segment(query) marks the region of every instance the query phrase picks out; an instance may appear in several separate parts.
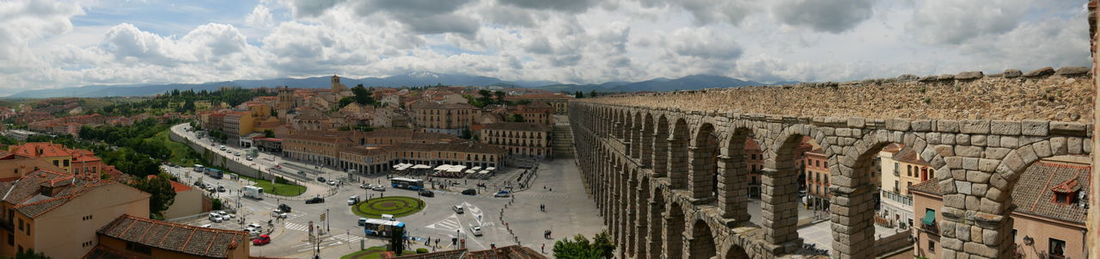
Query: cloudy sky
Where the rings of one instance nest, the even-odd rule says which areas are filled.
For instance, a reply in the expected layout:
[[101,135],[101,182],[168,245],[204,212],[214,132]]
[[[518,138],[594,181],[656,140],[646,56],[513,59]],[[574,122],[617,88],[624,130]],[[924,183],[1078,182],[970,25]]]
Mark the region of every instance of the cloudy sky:
[[659,77],[672,78],[695,74],[714,74],[764,82],[787,80],[817,81],[891,77],[905,73],[924,75],[976,70],[996,73],[1007,68],[1032,69],[1044,66],[1089,65],[1085,0],[530,0],[212,0],[178,1],[158,0],[100,1],[0,0],[0,96],[24,90],[97,84],[184,83],[340,74],[351,77],[383,76],[420,71],[482,75],[509,80],[549,80],[571,83],[592,83],[616,80],[644,80]]

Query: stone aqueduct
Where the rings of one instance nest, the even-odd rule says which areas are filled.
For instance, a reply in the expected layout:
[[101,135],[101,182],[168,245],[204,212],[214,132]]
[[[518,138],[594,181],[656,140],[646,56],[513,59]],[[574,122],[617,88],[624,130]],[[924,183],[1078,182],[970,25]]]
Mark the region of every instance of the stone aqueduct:
[[[938,219],[944,258],[1007,258],[1012,252],[1010,206],[1010,193],[1019,174],[1034,161],[1051,156],[1090,153],[1091,125],[1086,123],[1039,121],[866,119],[862,118],[816,118],[747,114],[725,114],[604,104],[589,102],[570,102],[569,113],[585,187],[595,201],[617,245],[616,257],[625,258],[760,258],[797,257],[802,243],[796,231],[798,178],[795,149],[805,136],[813,138],[825,150],[831,177],[833,258],[874,258],[873,186],[869,179],[872,157],[888,143],[901,143],[914,149],[937,169],[936,179],[944,193],[943,219]],[[743,147],[746,139],[753,139],[762,147],[766,166],[762,173],[761,225],[748,222],[745,174],[749,173]]]

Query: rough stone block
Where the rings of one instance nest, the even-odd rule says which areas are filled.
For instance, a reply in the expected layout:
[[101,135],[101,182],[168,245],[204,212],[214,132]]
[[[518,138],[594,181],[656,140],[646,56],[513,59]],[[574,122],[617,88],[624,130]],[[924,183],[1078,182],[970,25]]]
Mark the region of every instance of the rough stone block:
[[977,170],[968,170],[967,172],[967,176],[966,178],[968,182],[977,183],[986,183],[989,179],[991,177],[991,173],[979,171]]
[[1050,121],[1026,120],[1021,123],[1021,134],[1029,136],[1047,136],[1049,133],[1049,127]]
[[1000,163],[999,162],[998,160],[983,158],[979,160],[978,170],[980,170],[984,172],[993,172],[996,170],[996,166]]
[[951,145],[955,144],[955,134],[945,133],[941,133],[943,134],[939,134],[940,139],[940,143],[945,144]]
[[999,145],[1000,147],[1009,148],[1015,148],[1019,146],[1019,138],[1018,138],[1014,136],[1001,136],[1000,139]]
[[970,141],[968,142],[972,145],[979,146],[985,146],[987,142],[986,135],[974,135],[970,137]]
[[983,157],[986,158],[991,159],[995,159],[999,160],[1005,157],[1011,150],[1006,148],[995,148],[987,147],[984,151]]
[[962,168],[962,162],[963,158],[961,157],[949,156],[944,159],[948,167],[953,168]]
[[1000,239],[998,230],[989,229],[985,229],[981,232],[983,232],[983,243],[988,246],[993,246],[997,245],[997,241],[1001,240]]
[[1083,142],[1081,138],[1071,137],[1067,139],[1067,145],[1068,153],[1073,155],[1077,155],[1082,154],[1082,150],[1083,150],[1082,146]]
[[1002,196],[1001,198],[1002,193],[1000,189],[991,187],[986,191],[985,197],[989,199],[996,200],[1001,200]]
[[970,135],[966,134],[956,134],[956,138],[955,143],[959,145],[970,145]]
[[978,210],[980,206],[980,200],[975,196],[967,196],[965,199],[966,206],[966,210]]
[[963,120],[961,124],[960,131],[961,133],[974,134],[990,134],[990,120]]
[[923,132],[932,131],[932,121],[926,120],[915,120],[917,121],[912,121],[910,124],[913,131]]
[[962,250],[963,248],[963,242],[959,240],[956,240],[948,238],[949,239],[941,239],[942,243],[941,244],[943,247],[955,250]]
[[957,181],[956,184],[957,191],[962,194],[970,195],[972,190],[972,183],[967,181]]
[[1000,173],[995,173],[990,176],[990,178],[989,183],[995,188],[999,189],[1003,189],[1007,188],[1008,182]]
[[853,128],[863,128],[865,125],[865,119],[863,118],[856,118],[852,117],[854,118],[848,118],[847,122],[847,126]]
[[948,157],[955,156],[954,151],[952,146],[948,145],[938,145],[934,147],[935,152],[940,156],[943,157]]
[[944,206],[952,207],[957,208],[964,208],[965,206],[965,195],[959,194],[950,194],[948,195],[944,195]]
[[979,206],[979,211],[992,214],[999,214],[1002,209],[1002,203],[986,198],[982,198],[980,208]]
[[[941,193],[949,194],[950,193],[956,193],[957,189],[954,180],[949,179],[947,180],[942,180],[938,183],[940,188]],[[937,175],[947,175],[942,173]]]
[[978,164],[979,158],[971,157],[964,157],[962,160],[962,168],[964,169],[973,170],[977,170],[978,168]]
[[936,131],[942,132],[955,133],[960,132],[960,125],[959,121],[951,120],[937,120],[936,123]]
[[1052,156],[1052,154],[1049,141],[1040,141],[1032,144],[1031,143],[1031,148],[1035,153],[1038,157],[1048,157]]
[[992,121],[990,124],[990,134],[1009,135],[1021,135],[1021,123],[1013,121]]
[[979,196],[983,196],[985,195],[988,188],[988,185],[983,183],[976,183],[972,185],[972,194],[975,195]]
[[952,177],[956,180],[958,180],[962,181],[966,179],[966,170],[962,169],[954,169],[950,172],[952,173]]
[[970,157],[981,157],[983,148],[975,146],[955,146],[955,154],[959,156]]
[[976,226],[971,226],[970,235],[971,233],[971,241],[974,242],[982,242],[983,237],[983,233],[982,229]]
[[1067,141],[1065,137],[1054,137],[1050,139],[1051,150],[1053,155],[1057,156],[1058,155],[1064,155],[1068,154]]
[[900,119],[888,119],[890,120],[886,120],[886,128],[889,130],[905,131],[909,130],[910,126],[910,122],[906,120]]
[[970,237],[970,226],[965,224],[957,224],[955,230],[956,238],[960,240],[961,241],[969,241]]

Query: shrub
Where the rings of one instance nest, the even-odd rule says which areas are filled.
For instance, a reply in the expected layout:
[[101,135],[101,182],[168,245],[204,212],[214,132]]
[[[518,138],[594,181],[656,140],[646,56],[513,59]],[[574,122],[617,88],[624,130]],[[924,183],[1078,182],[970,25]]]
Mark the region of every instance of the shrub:
[[428,253],[429,251],[428,249],[424,248],[417,248],[416,251],[417,254],[421,254]]

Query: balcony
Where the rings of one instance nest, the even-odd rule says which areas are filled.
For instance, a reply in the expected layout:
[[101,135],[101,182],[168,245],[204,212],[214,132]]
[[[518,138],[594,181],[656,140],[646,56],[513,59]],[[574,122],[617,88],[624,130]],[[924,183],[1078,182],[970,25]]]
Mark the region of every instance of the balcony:
[[932,224],[924,224],[922,223],[920,227],[920,231],[930,234],[939,236],[938,224],[934,221],[933,220]]

